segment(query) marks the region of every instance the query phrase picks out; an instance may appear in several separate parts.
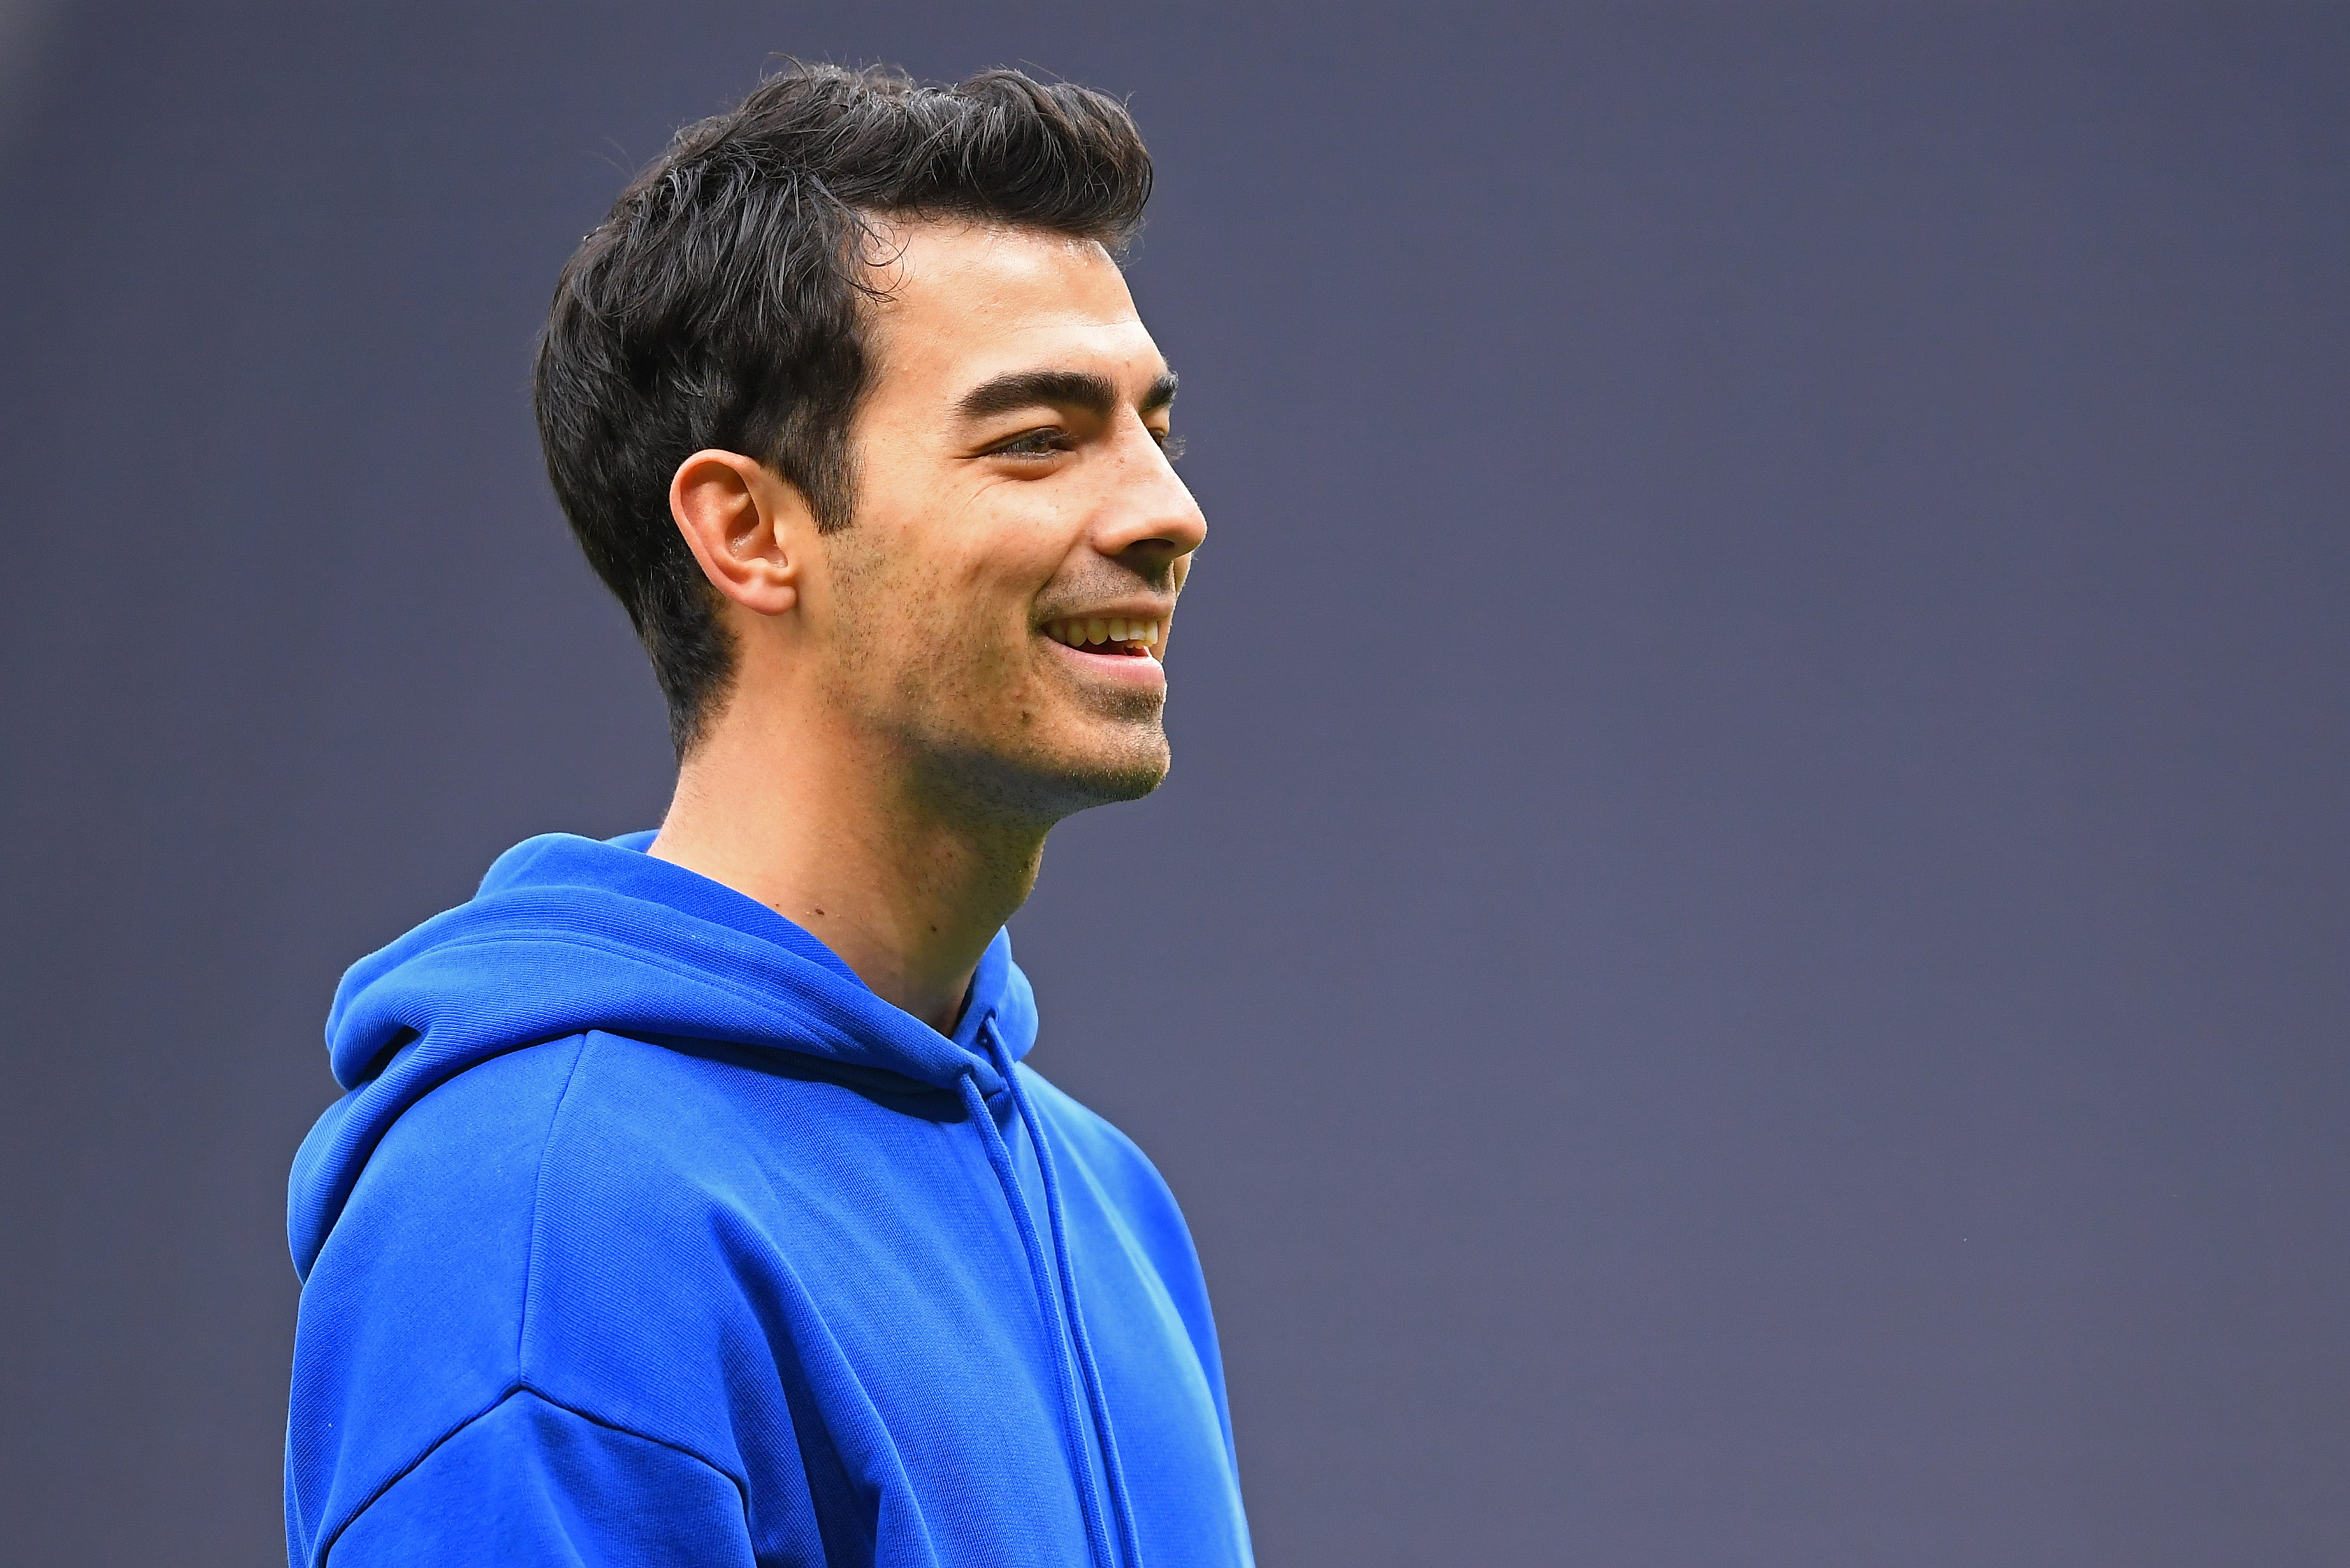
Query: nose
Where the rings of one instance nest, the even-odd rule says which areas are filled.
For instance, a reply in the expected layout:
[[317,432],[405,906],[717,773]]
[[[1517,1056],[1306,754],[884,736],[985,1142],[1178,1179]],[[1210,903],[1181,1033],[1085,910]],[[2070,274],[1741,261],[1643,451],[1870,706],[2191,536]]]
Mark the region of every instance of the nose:
[[1107,467],[1110,490],[1098,512],[1094,543],[1102,554],[1148,569],[1180,562],[1197,550],[1204,540],[1207,525],[1201,510],[1151,433],[1139,419],[1130,417],[1118,444],[1118,460]]

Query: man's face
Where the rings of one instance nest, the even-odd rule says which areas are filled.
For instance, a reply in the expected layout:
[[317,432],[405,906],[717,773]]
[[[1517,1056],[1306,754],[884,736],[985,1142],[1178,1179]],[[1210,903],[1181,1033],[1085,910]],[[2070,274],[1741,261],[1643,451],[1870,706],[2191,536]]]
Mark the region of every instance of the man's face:
[[921,222],[892,231],[872,328],[873,380],[853,427],[854,523],[823,537],[830,697],[858,722],[907,746],[920,777],[1017,815],[1049,820],[1088,805],[1148,794],[1168,772],[1162,655],[1180,586],[1206,523],[1167,454],[1172,377],[1139,319],[1120,272],[1099,245],[1024,229]]

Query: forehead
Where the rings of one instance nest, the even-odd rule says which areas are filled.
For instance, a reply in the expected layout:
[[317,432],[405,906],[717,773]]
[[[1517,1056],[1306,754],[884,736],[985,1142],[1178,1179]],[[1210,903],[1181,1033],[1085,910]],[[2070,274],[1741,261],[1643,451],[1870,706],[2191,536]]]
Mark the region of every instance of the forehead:
[[881,228],[879,258],[868,275],[884,292],[873,307],[871,340],[880,372],[877,394],[924,395],[950,400],[963,389],[1003,373],[1040,368],[1085,369],[1148,384],[1166,368],[1138,315],[1122,273],[1100,244],[1034,230],[981,223],[920,222]]

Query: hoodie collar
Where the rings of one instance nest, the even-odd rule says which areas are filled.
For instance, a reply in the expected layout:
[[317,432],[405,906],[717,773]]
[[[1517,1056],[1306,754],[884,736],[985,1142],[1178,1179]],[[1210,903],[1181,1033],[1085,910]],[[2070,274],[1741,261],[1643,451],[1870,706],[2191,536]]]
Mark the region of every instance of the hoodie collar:
[[[646,834],[604,842],[557,834],[527,841],[498,859],[473,900],[433,919],[349,969],[338,990],[326,1029],[334,1074],[348,1092],[318,1119],[296,1156],[289,1184],[288,1237],[297,1272],[306,1277],[377,1144],[403,1111],[432,1088],[479,1062],[518,1047],[591,1031],[719,1040],[882,1069],[952,1092],[967,1086],[992,1100],[1008,1088],[1003,1073],[1034,1045],[1035,1002],[1001,930],[980,961],[962,1017],[950,1037],[879,997],[814,936],[744,895],[643,854]],[[1001,1049],[1002,1068],[980,1036],[985,1028]]]

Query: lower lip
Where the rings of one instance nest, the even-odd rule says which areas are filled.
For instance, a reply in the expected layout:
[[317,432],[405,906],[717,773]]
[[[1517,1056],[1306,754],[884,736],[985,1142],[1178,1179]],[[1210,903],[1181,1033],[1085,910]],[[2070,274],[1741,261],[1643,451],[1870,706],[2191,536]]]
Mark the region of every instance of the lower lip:
[[1076,649],[1046,636],[1044,639],[1055,653],[1092,678],[1109,680],[1143,689],[1163,689],[1166,683],[1160,659],[1149,654],[1097,654]]

